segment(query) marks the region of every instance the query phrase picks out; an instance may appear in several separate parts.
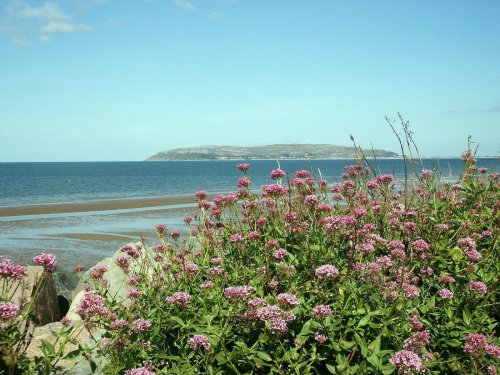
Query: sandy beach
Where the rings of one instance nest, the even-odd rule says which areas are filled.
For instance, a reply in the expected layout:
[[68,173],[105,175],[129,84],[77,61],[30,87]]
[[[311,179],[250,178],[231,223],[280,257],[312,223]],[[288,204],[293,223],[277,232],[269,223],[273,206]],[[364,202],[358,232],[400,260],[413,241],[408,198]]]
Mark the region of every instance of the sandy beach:
[[54,204],[39,204],[18,206],[0,207],[0,217],[14,216],[35,215],[58,214],[64,213],[85,212],[134,209],[138,208],[157,207],[171,206],[195,203],[195,196],[189,196],[167,197],[154,198],[124,199],[68,203]]

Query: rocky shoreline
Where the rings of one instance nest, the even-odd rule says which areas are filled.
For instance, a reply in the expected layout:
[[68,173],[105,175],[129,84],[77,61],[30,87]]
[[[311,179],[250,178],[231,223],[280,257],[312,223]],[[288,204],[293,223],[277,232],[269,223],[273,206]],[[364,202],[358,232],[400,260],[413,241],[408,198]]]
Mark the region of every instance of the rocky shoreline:
[[[94,349],[91,359],[98,365],[98,369],[93,371],[91,367],[91,360],[80,356],[70,359],[64,359],[59,362],[70,374],[79,375],[84,375],[97,373],[103,364],[98,362],[103,360],[97,357],[95,350],[98,344],[101,333],[93,330],[92,334],[86,329],[78,312],[78,306],[85,292],[85,286],[91,278],[92,270],[101,267],[106,269],[105,277],[107,285],[107,292],[112,296],[127,303],[128,299],[127,295],[130,289],[126,282],[127,276],[114,260],[118,256],[124,254],[118,249],[112,256],[104,259],[88,270],[80,272],[80,274],[59,271],[52,273],[43,272],[43,266],[27,266],[27,276],[13,284],[9,294],[13,295],[12,301],[20,306],[25,305],[30,302],[30,298],[39,287],[40,291],[34,303],[35,317],[32,322],[34,325],[30,334],[30,343],[26,352],[28,359],[43,355],[41,345],[45,341],[53,345],[57,343],[57,337],[52,333],[59,332],[66,327],[75,331],[79,331],[75,343],[66,345],[63,356],[75,350],[80,346]],[[139,262],[136,266],[140,266]]]

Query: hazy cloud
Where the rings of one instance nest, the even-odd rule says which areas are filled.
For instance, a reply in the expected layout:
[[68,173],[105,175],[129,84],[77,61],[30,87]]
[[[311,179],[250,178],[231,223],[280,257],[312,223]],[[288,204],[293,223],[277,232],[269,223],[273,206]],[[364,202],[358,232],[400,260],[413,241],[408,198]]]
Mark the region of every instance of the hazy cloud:
[[88,25],[83,24],[79,24],[68,22],[61,22],[51,21],[46,25],[40,28],[41,33],[48,33],[61,32],[65,33],[84,32],[93,31]]
[[56,20],[69,19],[70,17],[65,14],[61,11],[56,3],[50,2],[38,7],[25,6],[16,14],[20,17],[27,18],[37,18],[45,20]]
[[175,6],[182,9],[191,11],[196,9],[197,8],[190,3],[190,2],[183,0],[174,0],[173,3]]
[[223,19],[224,19],[224,15],[221,13],[216,11],[212,11],[214,12],[211,12],[207,15],[209,19],[215,21],[219,21]]
[[30,4],[23,0],[9,0],[4,10],[4,16],[0,21],[0,34],[6,35],[13,43],[21,45],[31,44],[35,42],[42,43],[47,43],[53,40],[46,34],[87,32],[93,30],[90,26],[75,19],[80,13],[76,7],[83,2],[95,4],[101,3],[108,0],[82,0],[69,4],[72,6],[68,12],[63,11],[57,2],[53,1],[45,1],[36,6]]

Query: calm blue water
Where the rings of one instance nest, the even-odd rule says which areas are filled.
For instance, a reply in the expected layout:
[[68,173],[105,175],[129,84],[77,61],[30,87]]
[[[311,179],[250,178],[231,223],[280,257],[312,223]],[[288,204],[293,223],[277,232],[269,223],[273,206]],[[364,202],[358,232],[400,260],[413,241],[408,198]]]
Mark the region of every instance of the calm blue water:
[[[77,202],[93,200],[189,195],[198,190],[205,190],[209,192],[224,192],[236,189],[235,181],[242,174],[235,168],[237,161],[208,161],[174,162],[167,162],[84,162],[62,163],[0,163],[0,206],[48,203]],[[301,169],[309,169],[318,176],[318,168],[324,178],[331,182],[340,180],[346,164],[353,163],[348,160],[286,160],[280,162],[281,168],[289,173]],[[276,161],[260,161],[250,161],[251,167],[249,171],[254,187],[258,188],[263,184],[270,183],[269,172],[278,165]],[[426,168],[431,169],[439,165],[445,176],[456,176],[462,169],[462,161],[458,159],[425,159],[424,163]],[[378,160],[382,173],[392,173],[398,176],[403,176],[403,164],[401,160]],[[481,159],[477,165],[494,169],[498,161],[494,159]]]
[[[199,190],[223,193],[236,190],[236,180],[243,175],[235,168],[237,161],[198,161],[194,162],[92,162],[70,163],[0,163],[0,207],[36,204],[49,204],[103,200],[168,196],[192,195]],[[125,243],[138,240],[141,234],[145,235],[149,243],[154,243],[154,224],[165,223],[172,229],[185,230],[181,217],[194,211],[194,204],[174,207],[164,207],[73,213],[0,217],[0,254],[29,265],[31,257],[43,251],[55,253],[59,260],[60,268],[67,270],[79,265],[91,266],[101,259],[110,255]],[[340,180],[346,164],[352,164],[351,160],[280,160],[281,168],[290,173],[300,169],[308,169],[332,183]],[[260,189],[261,185],[271,183],[269,172],[278,166],[276,161],[250,161],[251,167],[249,171],[255,189]],[[444,179],[454,182],[463,167],[460,159],[428,159],[423,162],[428,170],[439,165]],[[402,160],[378,160],[381,173],[391,173],[402,178],[404,174]],[[493,170],[497,169],[498,159],[480,159],[477,164]],[[88,237],[94,235],[101,236],[97,238]]]

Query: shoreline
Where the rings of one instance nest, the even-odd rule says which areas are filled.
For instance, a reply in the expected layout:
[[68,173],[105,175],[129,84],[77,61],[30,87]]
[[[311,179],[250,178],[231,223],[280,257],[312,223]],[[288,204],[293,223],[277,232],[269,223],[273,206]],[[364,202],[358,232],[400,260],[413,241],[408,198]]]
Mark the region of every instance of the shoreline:
[[6,206],[0,207],[0,217],[10,217],[34,215],[60,214],[67,213],[106,211],[134,209],[189,204],[196,204],[196,199],[193,194],[188,196],[163,197],[151,198],[132,198],[79,202],[69,203],[34,204],[14,206]]

